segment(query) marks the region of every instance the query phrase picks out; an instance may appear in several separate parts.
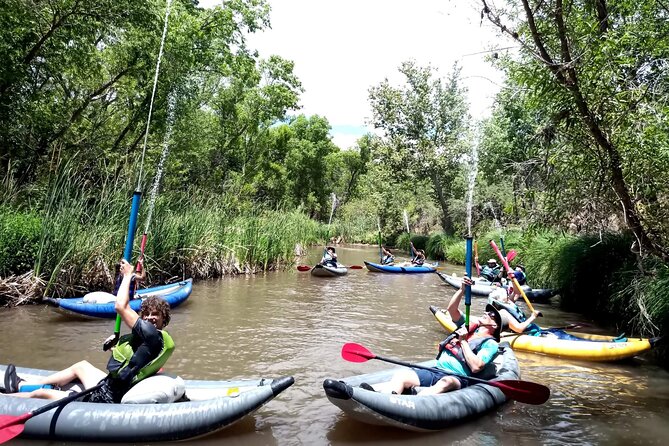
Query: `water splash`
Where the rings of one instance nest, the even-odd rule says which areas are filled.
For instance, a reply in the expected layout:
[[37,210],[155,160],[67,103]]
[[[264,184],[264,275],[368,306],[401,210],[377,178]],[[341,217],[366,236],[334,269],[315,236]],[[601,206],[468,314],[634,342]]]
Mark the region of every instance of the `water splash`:
[[149,206],[146,221],[144,233],[148,234],[149,226],[151,221],[160,182],[164,168],[164,164],[168,155],[170,142],[175,120],[176,94],[174,90],[170,94],[168,98],[167,120],[166,125],[166,132],[163,139],[163,150],[157,169],[150,195]]
[[408,233],[410,234],[411,233],[409,225],[408,214],[406,210],[404,210],[403,213],[404,220],[407,232]]
[[150,126],[154,101],[157,88],[159,74],[161,61],[168,28],[168,24],[172,0],[166,0],[166,11],[164,21],[164,25],[158,55],[155,72],[152,92],[150,100],[146,127],[140,164],[140,171],[138,177],[137,190],[140,190],[143,177],[143,166],[146,150]]
[[501,225],[495,213],[495,211],[493,206],[491,202],[487,202],[486,205],[491,211],[493,217],[495,228],[496,229],[499,231],[501,231],[502,230]]
[[466,224],[468,230],[467,234],[472,235],[472,230],[471,226],[472,218],[473,196],[478,166],[478,139],[476,136],[472,145],[472,151],[470,161],[470,168],[468,176],[468,185],[467,200],[466,215],[467,213]]

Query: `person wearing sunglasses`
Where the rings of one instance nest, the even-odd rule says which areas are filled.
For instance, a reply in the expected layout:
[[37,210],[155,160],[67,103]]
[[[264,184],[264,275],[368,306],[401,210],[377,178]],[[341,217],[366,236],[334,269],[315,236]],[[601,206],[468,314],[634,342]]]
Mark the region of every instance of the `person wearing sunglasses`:
[[465,318],[458,308],[467,283],[471,285],[471,281],[468,277],[464,277],[462,286],[453,296],[449,304],[449,312],[453,320],[459,328],[443,341],[439,345],[436,368],[444,370],[444,373],[429,370],[413,368],[406,368],[397,370],[389,382],[376,384],[375,387],[363,382],[360,387],[369,390],[377,390],[382,392],[402,394],[409,388],[411,394],[415,392],[415,387],[421,387],[421,391],[416,394],[423,396],[433,395],[467,387],[469,382],[466,377],[481,372],[487,364],[491,363],[498,354],[500,336],[503,326],[503,320],[499,312],[490,304],[486,305],[485,312],[479,317],[470,318],[469,330],[464,326]]

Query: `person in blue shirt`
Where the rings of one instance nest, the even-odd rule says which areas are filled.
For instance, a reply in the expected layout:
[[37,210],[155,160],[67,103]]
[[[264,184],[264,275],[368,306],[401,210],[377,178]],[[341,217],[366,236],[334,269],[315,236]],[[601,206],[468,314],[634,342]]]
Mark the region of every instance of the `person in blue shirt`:
[[451,317],[459,328],[439,345],[436,368],[444,370],[444,373],[424,369],[410,368],[401,369],[395,373],[389,382],[377,384],[375,388],[366,383],[362,383],[360,387],[369,390],[376,390],[400,394],[407,390],[420,386],[422,390],[417,394],[420,396],[433,395],[467,387],[469,383],[466,377],[471,376],[483,370],[485,366],[494,360],[498,353],[500,335],[502,328],[502,318],[498,311],[491,305],[487,305],[484,314],[477,318],[470,318],[469,330],[464,326],[465,318],[458,308],[464,291],[465,284],[471,284],[471,279],[464,277],[462,286],[453,296],[449,304],[448,310]]

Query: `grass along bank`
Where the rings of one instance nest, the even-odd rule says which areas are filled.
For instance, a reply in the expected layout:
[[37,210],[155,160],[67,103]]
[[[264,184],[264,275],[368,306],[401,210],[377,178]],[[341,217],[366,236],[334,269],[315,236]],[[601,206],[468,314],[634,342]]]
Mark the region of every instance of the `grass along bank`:
[[[41,192],[33,190],[14,193],[12,199],[0,203],[0,304],[7,305],[36,302],[44,296],[58,297],[80,295],[92,290],[111,290],[115,272],[113,268],[123,251],[129,215],[132,185],[115,181],[102,181],[93,186],[64,165]],[[325,241],[327,228],[298,211],[251,209],[241,214],[222,197],[205,196],[193,191],[158,195],[149,228],[145,259],[149,283],[154,284],[184,277],[199,279],[274,269],[293,264],[296,244],[304,246]],[[149,202],[145,195],[140,208],[134,258],[138,256],[139,238],[146,225]]]

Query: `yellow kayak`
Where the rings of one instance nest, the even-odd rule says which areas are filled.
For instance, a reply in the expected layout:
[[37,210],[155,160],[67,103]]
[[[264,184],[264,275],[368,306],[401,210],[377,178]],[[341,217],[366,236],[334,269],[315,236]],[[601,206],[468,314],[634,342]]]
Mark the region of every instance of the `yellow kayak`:
[[[573,339],[561,339],[551,336],[537,336],[525,334],[502,333],[502,338],[509,343],[514,350],[538,353],[572,359],[592,361],[614,361],[632,357],[651,349],[661,338],[628,338],[622,341],[610,336],[606,336],[582,333],[566,332]],[[448,313],[434,306],[429,307],[437,320],[447,331],[452,332],[456,327]]]

